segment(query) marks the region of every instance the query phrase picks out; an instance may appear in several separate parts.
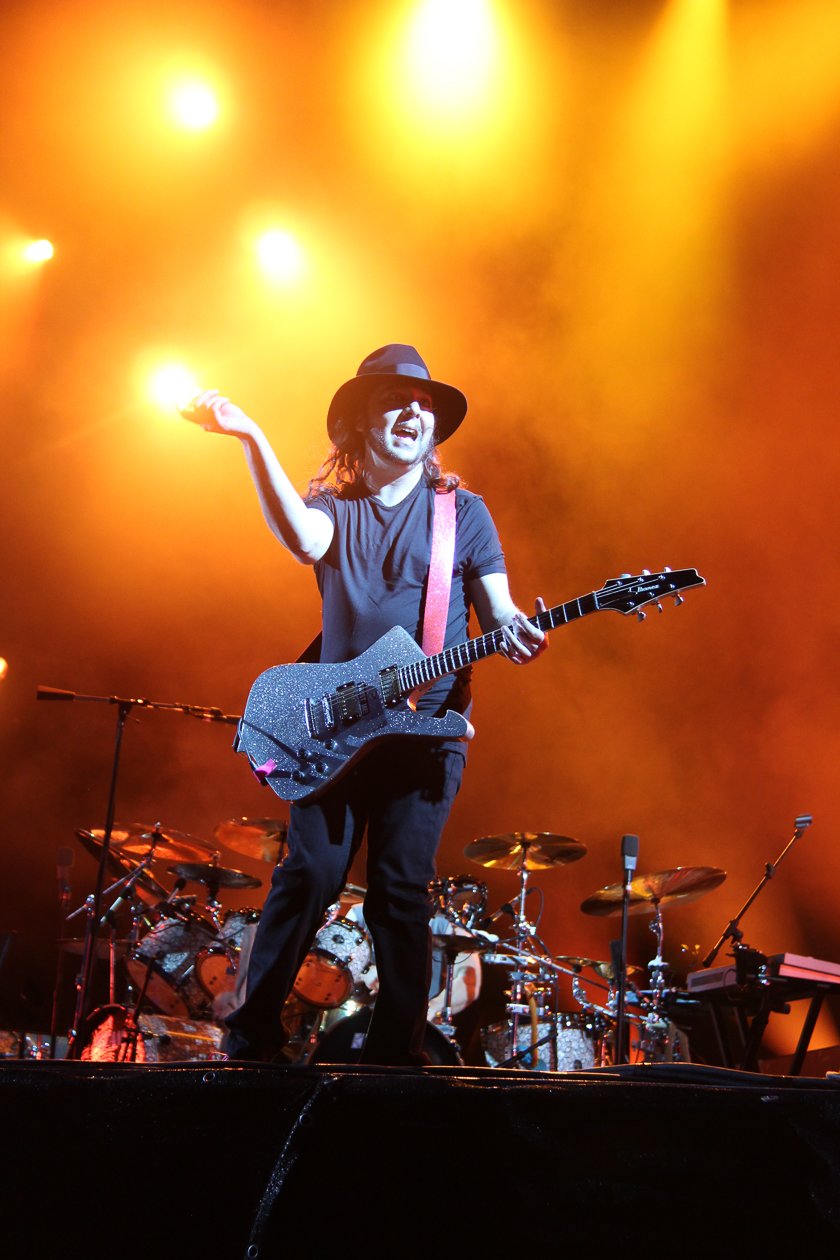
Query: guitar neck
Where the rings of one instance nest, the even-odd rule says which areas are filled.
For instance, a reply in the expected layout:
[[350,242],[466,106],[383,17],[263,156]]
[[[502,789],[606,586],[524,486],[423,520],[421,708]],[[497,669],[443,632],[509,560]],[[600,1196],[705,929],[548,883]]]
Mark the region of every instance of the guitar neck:
[[[504,644],[504,628],[499,628],[399,669],[400,689],[403,695],[408,695],[419,687],[428,684],[499,652]],[[529,618],[531,624],[545,632],[599,610],[597,593],[592,593],[553,607]]]

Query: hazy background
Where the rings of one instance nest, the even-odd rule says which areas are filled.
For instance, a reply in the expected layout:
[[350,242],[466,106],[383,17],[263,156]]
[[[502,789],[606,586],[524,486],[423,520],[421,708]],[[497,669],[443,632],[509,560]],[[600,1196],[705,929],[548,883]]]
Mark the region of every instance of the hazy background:
[[[334,390],[373,348],[393,339],[416,344],[436,375],[465,389],[469,418],[442,453],[487,501],[504,540],[515,598],[570,600],[623,571],[696,566],[709,585],[644,622],[597,615],[554,633],[547,658],[526,672],[497,659],[475,669],[476,727],[468,774],[440,850],[440,874],[486,878],[493,906],[515,893],[515,876],[471,866],[462,849],[475,837],[531,828],[577,837],[590,851],[580,863],[532,877],[546,898],[541,932],[553,952],[605,957],[619,921],[582,916],[580,901],[621,876],[620,835],[641,837],[640,872],[707,864],[729,872],[719,890],[666,914],[666,955],[676,963],[682,944],[707,950],[790,837],[795,814],[810,811],[815,823],[742,924],[752,946],[840,961],[836,663],[840,634],[837,568],[840,272],[840,12],[834,0],[602,0],[257,3],[53,3],[4,5],[0,145],[0,379],[3,383],[1,652],[9,671],[0,687],[2,931],[17,933],[34,1023],[47,1018],[55,955],[56,851],[75,847],[74,905],[93,887],[94,867],[73,832],[104,825],[116,716],[110,706],[36,704],[35,685],[242,709],[250,683],[263,668],[296,657],[318,628],[315,578],[286,555],[266,530],[236,442],[203,434],[149,398],[151,373],[172,361],[233,397],[262,422],[301,489],[325,453],[324,413]],[[172,714],[134,712],[125,732],[117,820],[162,823],[208,840],[222,819],[284,816],[284,807],[230,750],[231,729]],[[184,75],[210,84],[219,120],[202,131],[177,126],[169,94]],[[266,275],[254,246],[265,228],[283,230],[290,253]],[[781,1053],[796,1040],[804,1010],[771,1021],[769,1047]],[[51,239],[56,257],[39,268],[19,261],[23,241]],[[645,919],[633,919],[632,958],[645,964],[655,952]],[[811,1045],[837,1043],[836,1012],[827,1007]],[[226,851],[222,861],[268,878],[268,867]],[[260,904],[265,890],[226,897],[225,905]]]

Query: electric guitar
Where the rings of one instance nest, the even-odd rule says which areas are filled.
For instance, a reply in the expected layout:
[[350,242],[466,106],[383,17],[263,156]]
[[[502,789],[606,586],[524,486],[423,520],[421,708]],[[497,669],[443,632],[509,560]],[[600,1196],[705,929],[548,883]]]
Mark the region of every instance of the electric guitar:
[[[450,710],[440,717],[416,711],[411,701],[412,692],[500,651],[505,639],[500,628],[428,657],[404,628],[394,627],[354,660],[338,664],[288,664],[267,669],[253,684],[236,734],[235,749],[246,754],[257,777],[285,801],[312,799],[330,787],[377,743],[401,735],[428,739],[465,738],[470,727],[463,715]],[[611,579],[599,590],[541,612],[529,620],[545,632],[597,611],[612,610],[645,618],[644,607],[668,596],[682,604],[682,590],[706,584],[695,569],[669,570]]]

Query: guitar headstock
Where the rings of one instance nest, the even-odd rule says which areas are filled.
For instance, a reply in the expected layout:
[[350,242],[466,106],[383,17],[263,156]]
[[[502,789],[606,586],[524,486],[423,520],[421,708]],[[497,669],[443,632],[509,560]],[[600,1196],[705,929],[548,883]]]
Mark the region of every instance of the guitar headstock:
[[616,578],[608,580],[603,588],[595,594],[600,609],[610,608],[625,615],[636,612],[640,620],[645,619],[644,606],[655,603],[662,612],[661,600],[671,596],[677,606],[684,601],[681,592],[693,587],[705,585],[705,579],[699,575],[696,569],[671,570],[667,566],[662,572],[652,573],[645,570],[638,576],[623,574]]

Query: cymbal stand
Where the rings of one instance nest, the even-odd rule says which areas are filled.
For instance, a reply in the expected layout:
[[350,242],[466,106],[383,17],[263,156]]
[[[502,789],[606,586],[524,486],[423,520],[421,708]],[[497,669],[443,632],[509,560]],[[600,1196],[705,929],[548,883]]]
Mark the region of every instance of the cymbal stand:
[[77,995],[72,1027],[69,1032],[67,1058],[76,1059],[80,1053],[79,1034],[83,1022],[88,1012],[96,939],[100,924],[101,904],[115,816],[116,790],[123,734],[128,715],[134,707],[156,710],[172,710],[207,721],[237,725],[238,715],[224,714],[220,709],[176,703],[151,701],[145,698],[126,698],[113,696],[80,694],[69,690],[40,685],[36,689],[36,699],[50,701],[80,701],[112,704],[118,707],[114,749],[106,812],[106,819],[95,887],[89,912],[86,919],[83,958],[77,984]]
[[650,980],[650,999],[642,1021],[642,1034],[640,1046],[646,1062],[655,1062],[660,1060],[666,1048],[669,1024],[665,1000],[665,976],[666,964],[663,956],[664,926],[660,902],[654,901],[654,915],[649,925],[657,940],[657,951],[655,957],[647,964]]
[[[532,1066],[536,1066],[536,1050],[540,1045],[550,1044],[550,1070],[557,1070],[556,1040],[557,1020],[556,1006],[557,980],[555,975],[553,1008],[550,1012],[550,1025],[547,1033],[528,1044],[522,1051],[518,1050],[519,1030],[525,1020],[530,1024],[533,1018],[540,1018],[534,994],[526,993],[526,986],[537,982],[537,993],[545,994],[545,967],[540,959],[534,959],[536,976],[518,968],[511,973],[511,984],[506,1009],[511,1036],[511,1054],[499,1067],[514,1066],[529,1057]],[[536,945],[547,961],[550,957],[549,951],[526,916],[526,899],[530,890],[528,886],[529,873],[527,868],[528,844],[523,840],[521,861],[519,867],[519,890],[513,915],[513,947],[516,955],[534,954],[529,946]]]

